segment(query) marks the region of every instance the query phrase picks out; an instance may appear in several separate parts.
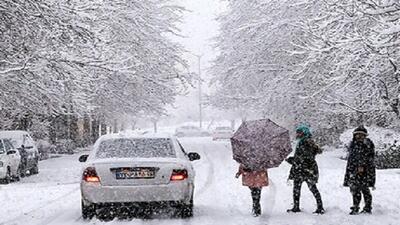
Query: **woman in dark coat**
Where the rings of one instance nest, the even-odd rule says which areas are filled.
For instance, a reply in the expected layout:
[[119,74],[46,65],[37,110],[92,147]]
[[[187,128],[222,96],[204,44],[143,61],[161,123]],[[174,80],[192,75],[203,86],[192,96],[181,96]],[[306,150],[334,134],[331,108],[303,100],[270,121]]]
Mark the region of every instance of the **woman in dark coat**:
[[362,125],[353,131],[353,139],[349,147],[349,153],[344,182],[344,186],[350,187],[350,189],[353,199],[353,205],[350,214],[353,215],[358,214],[359,210],[359,206],[363,195],[365,203],[365,206],[361,213],[371,213],[372,209],[372,197],[371,193],[369,189],[370,187],[374,188],[375,184],[376,176],[374,159],[375,155],[374,145],[372,141],[366,137],[368,134],[366,129]]
[[300,212],[300,201],[301,187],[303,182],[306,182],[310,190],[314,196],[316,200],[317,204],[317,210],[313,213],[322,214],[325,212],[322,201],[320,193],[316,185],[318,181],[319,175],[318,167],[317,163],[315,159],[316,155],[322,153],[321,149],[311,138],[311,133],[309,127],[305,125],[300,125],[296,130],[298,142],[295,152],[294,156],[287,159],[288,163],[292,164],[291,171],[290,169],[289,179],[292,180],[294,185],[293,190],[293,208],[288,210],[288,212]]

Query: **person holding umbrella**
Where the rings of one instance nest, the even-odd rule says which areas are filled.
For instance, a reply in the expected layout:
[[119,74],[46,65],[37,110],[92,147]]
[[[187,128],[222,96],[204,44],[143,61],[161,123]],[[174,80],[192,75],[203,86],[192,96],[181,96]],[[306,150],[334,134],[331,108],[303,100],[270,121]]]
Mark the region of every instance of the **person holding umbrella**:
[[247,121],[243,122],[231,139],[232,150],[233,154],[233,159],[240,164],[236,177],[239,178],[242,174],[242,184],[250,188],[253,201],[253,214],[258,217],[261,213],[260,200],[262,188],[268,186],[268,175],[267,170],[270,168],[278,167],[292,151],[290,141],[290,135],[288,130],[280,126],[268,119],[259,119],[261,120]]
[[293,180],[293,208],[286,211],[296,213],[301,211],[300,208],[300,203],[301,187],[303,182],[306,182],[310,190],[314,196],[316,200],[317,204],[317,210],[313,213],[320,214],[324,214],[325,212],[322,201],[320,193],[316,185],[318,181],[319,175],[318,167],[317,163],[315,159],[316,155],[322,153],[322,150],[312,139],[311,131],[307,125],[299,125],[296,130],[296,138],[298,141],[294,156],[287,159],[287,162],[292,165],[289,176],[289,180]]
[[261,208],[260,204],[261,194],[262,187],[268,186],[269,183],[267,170],[263,170],[255,171],[251,169],[247,168],[242,164],[240,164],[238,172],[237,172],[235,177],[238,178],[242,175],[242,182],[243,186],[246,186],[250,188],[252,200],[253,200],[253,209],[252,211],[254,216],[256,217],[261,215]]
[[344,182],[344,186],[350,187],[350,191],[353,197],[353,205],[351,209],[350,215],[355,215],[359,213],[359,204],[360,204],[362,195],[364,196],[365,206],[361,212],[370,214],[372,210],[372,196],[369,188],[375,189],[376,171],[374,160],[375,152],[374,147],[374,143],[367,137],[368,133],[367,130],[362,125],[354,130],[353,135],[353,139],[349,147],[349,154],[346,169]]

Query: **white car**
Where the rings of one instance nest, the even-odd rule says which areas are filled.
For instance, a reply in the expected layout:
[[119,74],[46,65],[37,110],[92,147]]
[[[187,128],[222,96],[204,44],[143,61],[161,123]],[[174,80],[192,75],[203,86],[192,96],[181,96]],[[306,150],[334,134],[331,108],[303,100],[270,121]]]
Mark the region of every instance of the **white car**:
[[193,198],[195,173],[190,161],[199,160],[200,156],[196,153],[186,153],[174,136],[126,136],[119,134],[101,136],[96,142],[90,154],[80,156],[79,161],[86,162],[83,172],[81,184],[82,206],[82,218],[91,218],[104,208],[117,210],[116,214],[122,211],[129,213],[151,206],[167,205],[176,208],[181,217],[191,217],[193,213]]
[[195,126],[180,126],[182,127],[178,127],[175,132],[175,136],[180,137],[201,137],[210,136],[210,133],[207,131]]
[[230,139],[233,135],[233,129],[230,127],[216,127],[216,129],[214,130],[212,135],[213,139],[213,140]]
[[39,152],[33,140],[28,132],[19,130],[15,130],[11,131],[0,131],[0,138],[9,140],[12,144],[19,152],[21,159],[20,171],[21,176],[30,175],[39,173],[39,166],[38,168],[39,160]]
[[6,184],[10,183],[11,180],[19,180],[20,178],[20,165],[21,157],[17,149],[16,150],[8,139],[0,139],[0,180],[1,182]]

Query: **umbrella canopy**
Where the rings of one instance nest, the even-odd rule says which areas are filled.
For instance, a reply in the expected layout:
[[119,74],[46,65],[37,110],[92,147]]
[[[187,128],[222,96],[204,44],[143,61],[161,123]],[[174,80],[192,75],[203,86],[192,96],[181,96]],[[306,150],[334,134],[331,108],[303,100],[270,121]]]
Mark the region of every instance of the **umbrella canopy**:
[[243,164],[247,168],[254,170],[264,170],[269,168],[278,167],[282,162],[290,153],[292,150],[290,142],[290,138],[289,131],[268,119],[260,119],[262,120],[249,121],[243,122],[231,139],[233,155],[233,159],[239,163]]

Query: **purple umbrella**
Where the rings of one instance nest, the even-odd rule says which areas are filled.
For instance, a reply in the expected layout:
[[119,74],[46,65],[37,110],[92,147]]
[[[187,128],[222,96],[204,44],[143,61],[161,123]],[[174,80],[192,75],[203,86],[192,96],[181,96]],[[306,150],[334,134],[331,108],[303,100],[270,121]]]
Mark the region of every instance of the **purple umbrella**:
[[243,164],[247,168],[254,170],[264,170],[269,168],[278,167],[282,162],[290,153],[292,151],[289,132],[287,129],[281,127],[269,119],[260,119],[262,120],[249,121],[243,122],[231,139],[233,155],[233,159],[239,163]]

